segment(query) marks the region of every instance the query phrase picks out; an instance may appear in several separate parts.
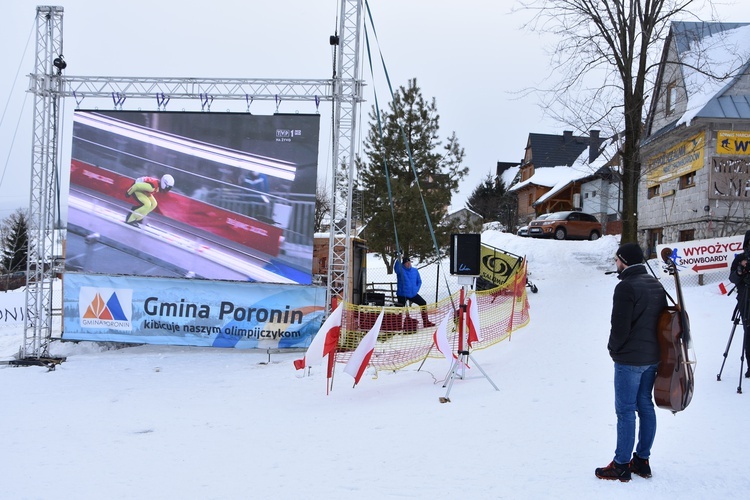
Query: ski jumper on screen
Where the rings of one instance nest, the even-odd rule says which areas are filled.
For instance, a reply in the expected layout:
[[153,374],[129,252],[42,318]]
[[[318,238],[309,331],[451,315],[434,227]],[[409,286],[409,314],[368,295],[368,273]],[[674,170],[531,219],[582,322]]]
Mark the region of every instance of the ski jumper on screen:
[[154,194],[160,191],[167,192],[174,186],[174,179],[171,175],[167,174],[160,178],[147,176],[137,178],[131,187],[126,191],[126,197],[134,196],[141,205],[133,209],[126,219],[126,223],[132,225],[139,225],[142,220],[151,212],[156,208],[158,204]]

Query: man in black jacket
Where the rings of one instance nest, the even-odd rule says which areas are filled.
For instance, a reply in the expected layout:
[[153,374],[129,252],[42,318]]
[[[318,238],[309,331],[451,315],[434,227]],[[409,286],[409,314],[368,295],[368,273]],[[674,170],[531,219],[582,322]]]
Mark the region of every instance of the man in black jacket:
[[736,285],[738,306],[744,329],[744,336],[743,343],[745,358],[748,362],[748,369],[745,374],[745,378],[750,378],[750,305],[748,291],[750,287],[750,269],[748,265],[748,256],[750,253],[750,231],[746,231],[743,244],[743,252],[736,255],[730,267],[730,273],[729,277],[730,281]]
[[[596,476],[602,479],[614,479],[626,482],[631,479],[631,472],[646,478],[651,477],[649,458],[656,431],[656,416],[652,395],[659,358],[659,347],[657,334],[658,320],[667,303],[666,292],[658,280],[649,274],[643,263],[644,257],[641,249],[636,243],[625,243],[617,250],[615,259],[620,282],[615,286],[608,349],[614,364],[615,407],[617,418],[617,444],[613,461],[608,466],[595,469]],[[636,421],[636,410],[639,422],[638,442],[634,453]]]

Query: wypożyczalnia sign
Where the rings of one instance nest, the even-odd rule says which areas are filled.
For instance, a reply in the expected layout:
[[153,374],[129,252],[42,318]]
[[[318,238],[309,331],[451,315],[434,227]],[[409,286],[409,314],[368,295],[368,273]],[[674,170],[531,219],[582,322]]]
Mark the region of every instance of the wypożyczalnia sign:
[[716,153],[718,154],[741,155],[750,155],[750,131],[727,131],[721,130],[717,132]]
[[705,133],[701,132],[685,141],[681,142],[675,146],[663,152],[650,157],[646,160],[647,184],[650,187],[660,184],[698,170],[703,167],[704,163],[705,149]]

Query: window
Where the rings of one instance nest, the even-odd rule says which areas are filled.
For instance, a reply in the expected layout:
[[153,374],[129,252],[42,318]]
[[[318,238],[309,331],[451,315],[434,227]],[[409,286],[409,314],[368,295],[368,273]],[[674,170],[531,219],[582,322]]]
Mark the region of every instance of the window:
[[695,180],[696,174],[695,172],[691,172],[680,177],[680,189],[684,189],[696,186],[695,185]]
[[598,220],[594,215],[586,213],[582,213],[580,214],[581,220],[588,222],[598,222]]
[[694,241],[694,235],[695,231],[694,229],[691,229],[687,230],[681,230],[679,233],[679,240],[680,242],[689,241]]
[[648,199],[655,197],[660,195],[660,185],[654,185],[656,186],[649,187],[648,190],[648,196],[647,194]]
[[656,256],[656,246],[663,243],[663,230],[660,228],[656,228],[654,229],[649,229],[647,234],[648,246],[648,253],[647,258],[651,259]]
[[675,81],[673,81],[668,84],[667,88],[666,101],[666,105],[665,109],[666,111],[666,115],[671,115],[676,111],[677,91],[677,85]]

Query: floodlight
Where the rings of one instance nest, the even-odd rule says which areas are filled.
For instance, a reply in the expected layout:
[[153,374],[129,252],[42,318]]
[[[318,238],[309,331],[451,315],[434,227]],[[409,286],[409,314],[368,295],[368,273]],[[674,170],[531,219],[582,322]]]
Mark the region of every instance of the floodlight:
[[61,55],[60,55],[53,60],[53,64],[60,72],[67,67],[67,63],[65,61],[63,56]]

